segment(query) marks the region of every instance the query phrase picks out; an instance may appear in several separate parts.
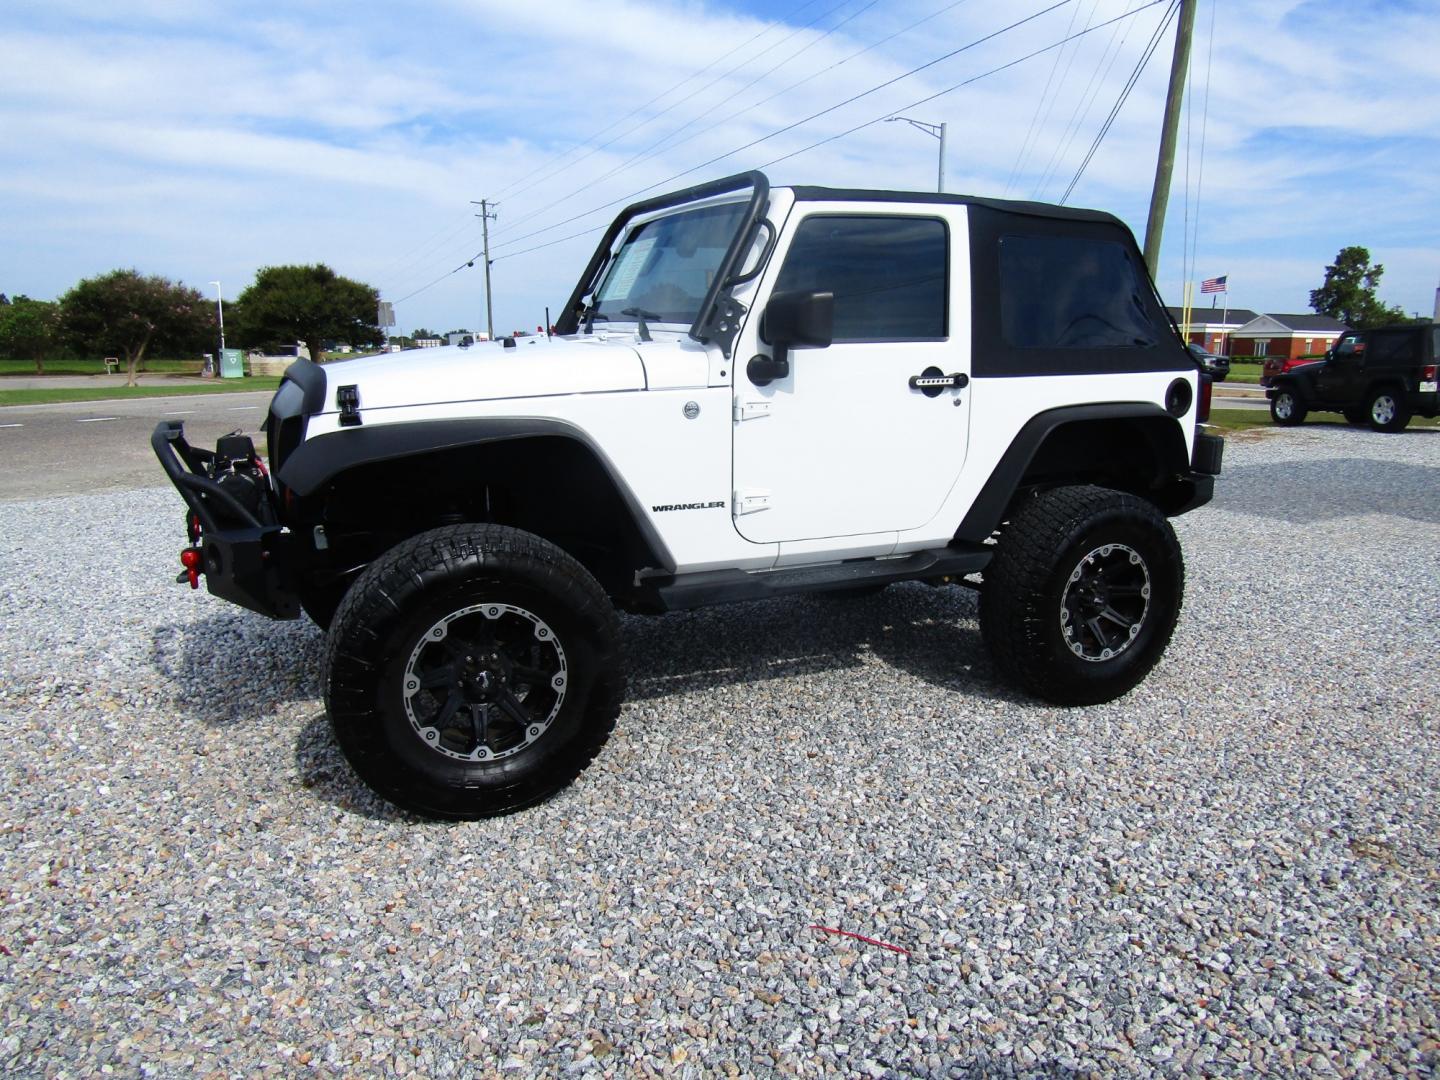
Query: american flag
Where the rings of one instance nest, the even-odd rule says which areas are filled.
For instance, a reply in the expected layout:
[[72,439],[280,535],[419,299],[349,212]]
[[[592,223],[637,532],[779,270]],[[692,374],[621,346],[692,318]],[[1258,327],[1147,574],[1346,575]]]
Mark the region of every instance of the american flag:
[[1201,286],[1200,290],[1202,294],[1207,294],[1228,292],[1227,280],[1228,275],[1203,280]]

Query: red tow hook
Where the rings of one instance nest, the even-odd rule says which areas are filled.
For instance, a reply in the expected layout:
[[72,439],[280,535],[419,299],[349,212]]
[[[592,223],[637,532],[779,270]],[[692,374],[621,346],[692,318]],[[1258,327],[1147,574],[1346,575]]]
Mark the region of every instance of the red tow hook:
[[192,589],[197,589],[203,560],[201,548],[192,546],[181,550],[180,559],[185,569],[177,579],[178,582],[188,581]]

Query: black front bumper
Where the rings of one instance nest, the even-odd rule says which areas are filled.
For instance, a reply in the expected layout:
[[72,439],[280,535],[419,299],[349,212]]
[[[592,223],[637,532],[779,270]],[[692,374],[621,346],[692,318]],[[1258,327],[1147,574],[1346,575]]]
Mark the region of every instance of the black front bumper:
[[152,434],[151,445],[164,470],[191,511],[191,534],[198,524],[198,544],[203,556],[201,571],[212,594],[275,619],[294,619],[301,613],[294,586],[290,546],[293,538],[279,525],[265,523],[221,487],[206,471],[215,455],[192,447],[185,441],[182,421],[162,421]]

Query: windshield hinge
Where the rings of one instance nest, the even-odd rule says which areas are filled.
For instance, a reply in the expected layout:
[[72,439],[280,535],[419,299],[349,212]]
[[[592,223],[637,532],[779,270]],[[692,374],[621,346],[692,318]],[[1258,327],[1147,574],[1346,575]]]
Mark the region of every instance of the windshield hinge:
[[733,499],[733,515],[738,516],[769,509],[771,505],[771,491],[762,489],[744,489],[735,491]]
[[747,310],[746,306],[730,296],[721,296],[716,301],[707,320],[697,333],[692,330],[692,336],[697,340],[718,345],[727,359],[731,357],[733,343],[739,331],[741,320]]
[[734,403],[733,418],[737,422],[771,416],[772,401],[764,400],[744,401],[736,400]]

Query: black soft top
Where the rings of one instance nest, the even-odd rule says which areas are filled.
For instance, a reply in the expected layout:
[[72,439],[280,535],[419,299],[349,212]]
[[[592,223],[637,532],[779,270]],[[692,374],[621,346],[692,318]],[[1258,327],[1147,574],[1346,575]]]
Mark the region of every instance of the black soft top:
[[792,186],[791,190],[798,201],[864,201],[934,205],[938,204],[978,206],[1009,214],[1068,221],[1112,223],[1127,228],[1122,221],[1108,212],[1037,202],[943,193],[837,188],[814,186]]

